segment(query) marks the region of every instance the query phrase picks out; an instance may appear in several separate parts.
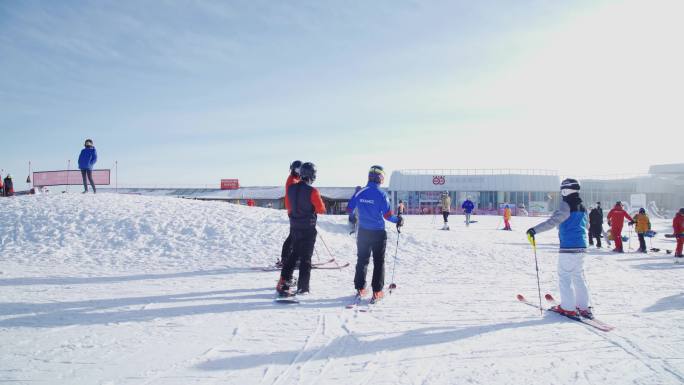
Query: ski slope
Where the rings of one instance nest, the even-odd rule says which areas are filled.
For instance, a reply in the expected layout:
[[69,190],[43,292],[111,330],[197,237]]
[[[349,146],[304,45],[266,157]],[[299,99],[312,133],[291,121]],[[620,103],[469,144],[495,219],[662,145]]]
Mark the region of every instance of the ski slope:
[[[523,231],[543,219],[513,217],[513,232],[501,231],[499,217],[473,217],[479,222],[466,229],[462,216],[451,216],[451,231],[441,231],[441,218],[408,216],[398,246],[395,281],[399,289],[367,313],[344,309],[353,292],[354,239],[348,235],[345,216],[319,216],[319,235],[314,260],[330,258],[322,239],[339,262],[353,262],[344,270],[313,270],[310,295],[298,305],[275,304],[273,288],[279,273],[254,270],[277,259],[288,228],[285,212],[220,203],[145,196],[60,194],[0,199],[0,383],[22,384],[117,385],[140,384],[530,384],[681,384],[684,380],[684,265],[675,265],[666,253],[618,255],[592,248],[586,258],[586,272],[597,317],[617,327],[608,334],[516,302],[517,292],[537,302],[537,286],[533,254]],[[557,234],[549,232],[537,236],[542,291],[558,296],[556,272]],[[397,232],[389,224],[386,285],[390,283],[397,242]],[[655,230],[660,232],[652,247],[673,249],[675,243],[662,237],[670,221],[654,219]]]

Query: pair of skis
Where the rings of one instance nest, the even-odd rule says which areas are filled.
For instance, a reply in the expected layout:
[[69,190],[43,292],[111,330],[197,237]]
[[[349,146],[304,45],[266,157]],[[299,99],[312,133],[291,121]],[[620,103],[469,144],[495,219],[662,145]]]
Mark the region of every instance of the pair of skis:
[[[312,269],[317,269],[338,270],[349,266],[350,264],[349,262],[342,264],[336,263],[336,258],[332,258],[326,261],[320,262],[312,263]],[[254,267],[253,270],[270,271],[281,271],[282,267],[275,264],[270,266]],[[331,264],[335,263],[334,265]]]
[[274,299],[276,303],[289,304],[299,304],[299,300],[296,295],[297,294],[290,294],[292,295],[284,296],[278,296]]
[[369,312],[373,306],[377,305],[381,300],[374,300],[373,298],[366,300],[362,297],[356,294],[353,299],[349,304],[345,305],[345,309],[351,309],[356,310],[362,312]]
[[[541,309],[558,314],[574,321],[576,321],[595,328],[602,331],[607,332],[613,330],[614,326],[609,325],[595,318],[587,318],[579,316],[574,317],[570,316],[560,313],[552,307],[552,308]],[[540,309],[539,305],[527,300],[522,294],[518,294],[517,297],[518,301],[525,304],[533,307],[537,309]],[[545,300],[555,307],[558,303],[551,294],[545,294]]]

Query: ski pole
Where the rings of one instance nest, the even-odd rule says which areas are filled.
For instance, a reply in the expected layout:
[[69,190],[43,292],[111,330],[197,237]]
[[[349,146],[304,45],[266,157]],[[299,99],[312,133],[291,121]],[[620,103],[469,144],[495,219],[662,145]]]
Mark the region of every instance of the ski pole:
[[314,246],[314,251],[316,255],[317,261],[318,262],[320,262],[320,259],[319,254],[316,248]]
[[528,234],[528,241],[532,244],[534,253],[535,263],[538,287],[539,303],[540,315],[543,316],[543,311],[541,299],[540,280],[539,275],[539,271],[537,257],[536,246],[536,242],[534,236]]
[[330,249],[327,245],[324,239],[320,233],[318,233],[319,238],[320,238],[324,245],[324,246],[329,254],[334,263],[339,267],[339,264]]
[[399,242],[400,236],[401,233],[399,228],[397,228],[397,242],[395,250],[395,254],[393,259],[393,263],[392,276],[391,283],[389,286],[389,292],[391,295],[392,291],[392,290],[396,289],[397,285],[394,282],[395,273],[396,267],[396,259],[398,251]]
[[632,248],[631,244],[632,238],[632,227],[630,224],[629,229],[628,247],[628,248],[631,252]]

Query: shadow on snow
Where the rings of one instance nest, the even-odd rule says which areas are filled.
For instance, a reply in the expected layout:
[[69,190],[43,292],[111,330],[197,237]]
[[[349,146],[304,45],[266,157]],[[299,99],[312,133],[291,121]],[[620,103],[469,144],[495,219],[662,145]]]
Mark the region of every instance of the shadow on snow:
[[[154,296],[87,300],[67,302],[33,303],[0,303],[0,316],[11,317],[0,320],[0,327],[27,327],[46,328],[79,325],[101,325],[131,322],[143,322],[155,319],[246,311],[283,309],[288,307],[274,302],[274,292],[272,287],[256,288],[173,294]],[[314,308],[343,307],[349,300],[349,295],[332,299],[308,300],[297,307]],[[212,302],[204,304],[200,302]]]
[[20,277],[16,278],[0,279],[0,286],[20,286],[43,285],[67,285],[90,284],[100,284],[124,282],[135,281],[165,279],[220,275],[248,272],[255,272],[254,268],[221,268],[223,269],[201,270],[196,271],[154,274],[140,274],[123,276],[85,277]]
[[648,307],[643,310],[645,312],[656,312],[672,310],[679,310],[684,309],[684,293],[680,293],[672,296],[662,298],[652,305]]
[[510,322],[461,328],[445,328],[433,327],[410,330],[398,335],[382,339],[364,339],[364,335],[349,334],[336,338],[329,344],[321,348],[314,348],[303,351],[297,350],[284,351],[262,354],[243,355],[213,360],[200,364],[196,367],[203,370],[237,370],[258,367],[264,365],[290,365],[296,362],[303,362],[361,355],[368,355],[385,351],[393,351],[439,344],[449,343],[501,330],[535,326],[552,322],[546,318],[519,322]]

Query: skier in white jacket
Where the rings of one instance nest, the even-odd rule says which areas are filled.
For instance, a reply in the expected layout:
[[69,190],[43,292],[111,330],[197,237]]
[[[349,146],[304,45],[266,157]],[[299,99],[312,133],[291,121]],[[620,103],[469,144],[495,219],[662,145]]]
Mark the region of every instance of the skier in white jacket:
[[561,185],[562,202],[559,209],[546,221],[528,230],[527,234],[533,238],[538,233],[558,227],[559,231],[560,245],[558,264],[559,286],[561,297],[561,304],[555,307],[554,310],[566,316],[575,317],[579,315],[586,318],[593,318],[589,303],[589,295],[583,272],[583,261],[587,244],[587,213],[579,196],[580,185],[576,179],[565,179]]

